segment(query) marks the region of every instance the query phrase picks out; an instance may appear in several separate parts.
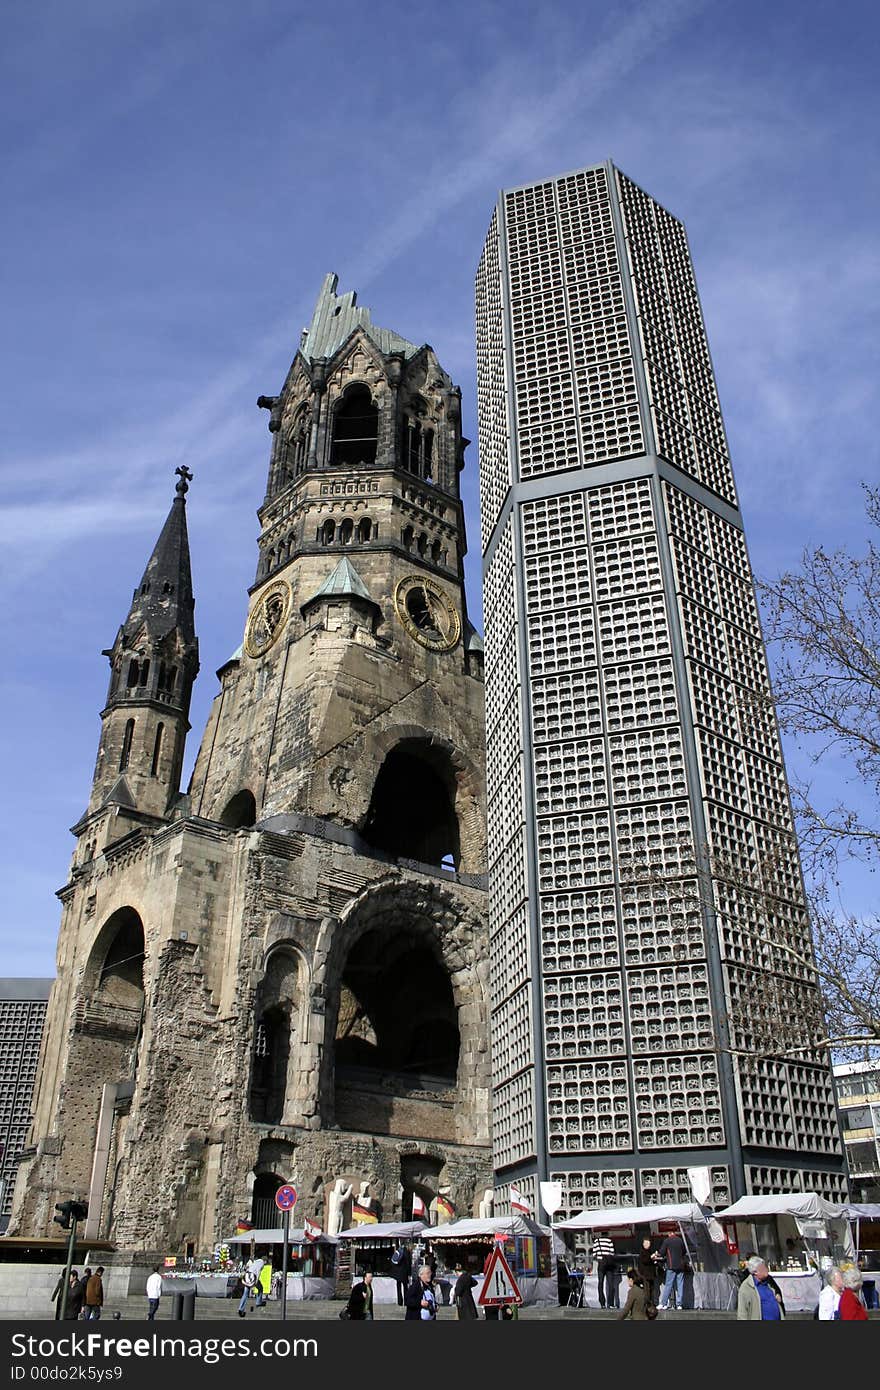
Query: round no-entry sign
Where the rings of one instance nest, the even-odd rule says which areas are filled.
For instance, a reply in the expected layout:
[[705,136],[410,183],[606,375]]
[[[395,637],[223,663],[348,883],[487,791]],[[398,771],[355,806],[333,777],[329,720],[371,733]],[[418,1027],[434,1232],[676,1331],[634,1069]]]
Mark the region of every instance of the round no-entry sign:
[[284,1184],[276,1191],[275,1198],[276,1206],[283,1211],[289,1211],[295,1206],[298,1196],[296,1189],[292,1186],[288,1184]]

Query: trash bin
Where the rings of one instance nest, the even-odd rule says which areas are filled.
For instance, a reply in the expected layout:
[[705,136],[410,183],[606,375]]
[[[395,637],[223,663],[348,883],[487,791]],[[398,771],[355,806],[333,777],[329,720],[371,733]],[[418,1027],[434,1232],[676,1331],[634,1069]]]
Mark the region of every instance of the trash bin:
[[183,1294],[177,1290],[172,1293],[172,1307],[171,1314],[172,1320],[181,1320],[183,1316],[182,1307],[183,1309]]

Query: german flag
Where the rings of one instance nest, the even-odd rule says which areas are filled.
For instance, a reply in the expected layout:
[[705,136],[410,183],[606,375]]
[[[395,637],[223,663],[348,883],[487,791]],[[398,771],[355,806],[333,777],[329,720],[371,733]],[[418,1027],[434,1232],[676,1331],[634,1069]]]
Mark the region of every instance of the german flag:
[[252,1223],[243,1219],[239,1219],[236,1224],[236,1234],[245,1234],[253,1229]]
[[454,1204],[444,1195],[438,1195],[436,1201],[436,1205],[438,1217],[442,1217],[446,1221],[450,1221],[453,1219],[455,1212]]
[[354,1224],[373,1224],[377,1223],[377,1215],[369,1208],[360,1204],[356,1199],[353,1203],[352,1218]]

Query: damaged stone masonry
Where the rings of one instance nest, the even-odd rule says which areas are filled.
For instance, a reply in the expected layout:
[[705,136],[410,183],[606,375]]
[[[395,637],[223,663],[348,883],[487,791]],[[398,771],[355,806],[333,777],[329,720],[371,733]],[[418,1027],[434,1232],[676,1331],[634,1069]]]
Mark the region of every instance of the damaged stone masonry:
[[19,1170],[10,1234],[52,1235],[54,1202],[73,1193],[89,1199],[86,1239],[110,1239],[128,1254],[207,1252],[244,1218],[265,1226],[278,1183],[293,1180],[301,1193],[296,1215],[330,1224],[330,1191],[367,1189],[380,1217],[408,1219],[417,1195],[428,1207],[442,1189],[460,1215],[472,1215],[491,1179],[488,956],[482,643],[467,619],[463,581],[464,523],[458,483],[464,455],[459,393],[432,352],[379,327],[329,275],[280,394],[259,399],[268,412],[272,446],[256,570],[241,647],[225,664],[187,793],[179,791],[192,686],[199,668],[186,518],[189,471],[181,468],[171,511],[108,656],[111,672],[90,801],[74,832],[78,843],[62,902],[55,982],[44,1036],[30,1147]]

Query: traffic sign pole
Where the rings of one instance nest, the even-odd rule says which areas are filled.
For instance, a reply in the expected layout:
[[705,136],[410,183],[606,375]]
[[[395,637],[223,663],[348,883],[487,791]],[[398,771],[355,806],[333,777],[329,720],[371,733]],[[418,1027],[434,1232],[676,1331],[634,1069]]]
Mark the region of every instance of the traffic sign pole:
[[284,1184],[276,1191],[275,1198],[276,1205],[283,1214],[282,1290],[281,1297],[281,1319],[286,1321],[287,1311],[287,1280],[290,1219],[290,1212],[295,1206],[298,1199],[297,1189],[290,1184]]
[[287,1282],[290,1209],[286,1209],[283,1214],[283,1243],[282,1266],[281,1311],[281,1320],[285,1322],[287,1315]]

